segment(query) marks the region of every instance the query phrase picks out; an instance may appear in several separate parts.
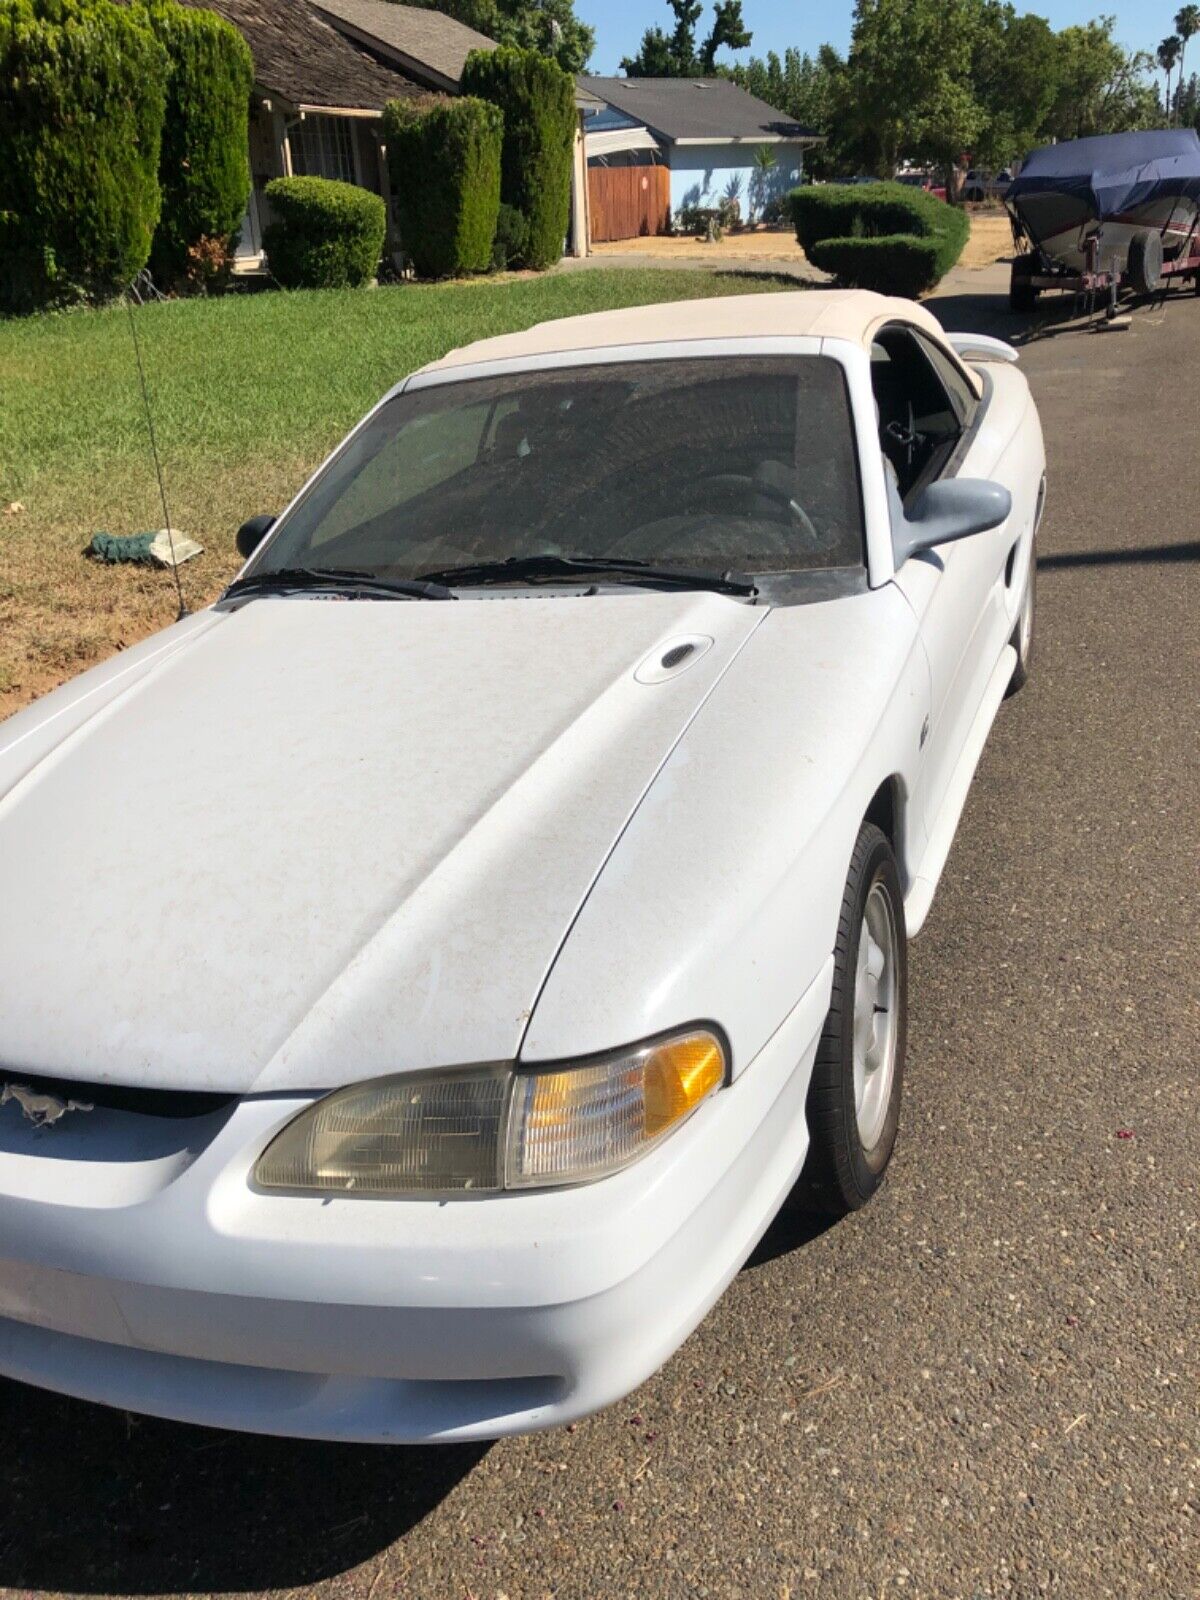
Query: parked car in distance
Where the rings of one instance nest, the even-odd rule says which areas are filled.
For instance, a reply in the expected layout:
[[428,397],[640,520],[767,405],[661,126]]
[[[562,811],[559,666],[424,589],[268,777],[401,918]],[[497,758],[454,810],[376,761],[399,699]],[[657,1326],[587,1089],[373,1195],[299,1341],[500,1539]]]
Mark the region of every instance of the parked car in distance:
[[906,186],[919,188],[944,201],[947,196],[947,191],[944,183],[937,182],[936,175],[927,172],[913,171],[906,171],[897,175],[896,181]]
[[238,534],[247,565],[218,601],[28,707],[0,731],[0,1375],[131,1410],[252,1432],[378,1442],[485,1439],[565,1423],[619,1399],[651,1374],[700,1322],[785,1203],[846,1213],[877,1191],[896,1144],[905,1060],[908,943],[925,921],[992,718],[1029,671],[1044,453],[1037,412],[1007,344],[944,332],[922,306],[862,292],[810,290],[642,307],[554,322],[457,350],[393,387],[277,518],[255,517]]
[[962,198],[966,201],[980,202],[991,199],[1003,199],[1014,178],[1009,168],[993,174],[982,169],[968,169],[963,185]]

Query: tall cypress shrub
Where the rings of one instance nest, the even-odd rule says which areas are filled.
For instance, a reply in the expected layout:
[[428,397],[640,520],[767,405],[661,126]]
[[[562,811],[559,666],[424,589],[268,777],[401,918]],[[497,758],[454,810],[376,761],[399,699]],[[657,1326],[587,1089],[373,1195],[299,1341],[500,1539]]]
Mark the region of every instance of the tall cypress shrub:
[[523,214],[529,229],[523,264],[540,270],[559,260],[569,222],[572,160],[577,119],[574,80],[557,63],[535,51],[503,47],[490,52],[474,50],[467,58],[461,80],[463,93],[494,102],[503,112],[504,128],[501,168],[501,200]]
[[240,32],[213,12],[179,5],[173,0],[153,0],[147,9],[151,25],[169,58],[159,176],[163,207],[151,250],[151,268],[161,285],[177,284],[189,271],[189,251],[203,243],[215,245],[219,257],[241,222],[249,195],[248,120],[253,68],[250,52]]
[[160,208],[158,169],[165,96],[166,54],[148,25],[144,11],[103,0],[0,0],[0,295],[0,310],[16,311],[81,297],[103,298],[127,285],[146,263]]
[[484,271],[490,267],[499,206],[503,119],[498,107],[478,98],[460,97],[422,110],[396,100],[384,107],[383,124],[392,189],[396,200],[403,246],[421,277],[444,277]]

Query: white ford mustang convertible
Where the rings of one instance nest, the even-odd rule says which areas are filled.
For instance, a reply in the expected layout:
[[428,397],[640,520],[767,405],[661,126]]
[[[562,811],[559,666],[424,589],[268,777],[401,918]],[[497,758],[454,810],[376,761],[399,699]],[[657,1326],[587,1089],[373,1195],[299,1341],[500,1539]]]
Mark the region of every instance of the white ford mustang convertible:
[[1029,668],[1044,451],[1037,413],[1007,345],[942,331],[919,306],[864,293],[809,292],[660,305],[557,322],[459,350],[396,386],[275,520],[255,518],[238,534],[247,565],[218,602],[50,695],[0,727],[0,1374],[116,1406],[224,1427],[343,1440],[479,1439],[564,1423],[618,1399],[653,1372],[705,1315],[788,1197],[836,1214],[862,1205],[879,1185],[896,1141],[905,1050],[906,944],[926,917],[990,723]]

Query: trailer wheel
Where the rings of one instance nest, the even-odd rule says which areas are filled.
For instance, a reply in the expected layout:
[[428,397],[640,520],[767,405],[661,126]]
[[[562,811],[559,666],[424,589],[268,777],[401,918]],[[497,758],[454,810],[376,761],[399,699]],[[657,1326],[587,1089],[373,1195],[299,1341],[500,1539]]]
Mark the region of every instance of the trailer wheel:
[[1031,281],[1036,265],[1035,258],[1030,255],[1016,256],[1012,263],[1010,281],[1009,304],[1012,311],[1020,313],[1028,313],[1035,310],[1039,291]]
[[1160,234],[1149,230],[1143,230],[1134,235],[1130,242],[1127,261],[1127,273],[1130,284],[1136,293],[1144,295],[1154,293],[1161,286],[1163,261],[1162,242]]

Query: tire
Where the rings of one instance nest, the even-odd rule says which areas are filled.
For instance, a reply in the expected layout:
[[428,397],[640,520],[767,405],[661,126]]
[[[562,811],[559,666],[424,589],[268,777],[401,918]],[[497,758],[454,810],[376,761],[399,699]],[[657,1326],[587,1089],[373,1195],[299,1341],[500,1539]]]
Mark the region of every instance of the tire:
[[1020,313],[1028,313],[1035,310],[1039,292],[1030,280],[1034,272],[1035,262],[1033,256],[1017,256],[1012,263],[1010,279],[1009,304],[1011,310]]
[[1030,566],[1018,616],[1010,641],[1017,653],[1017,662],[1006,690],[1006,697],[1011,697],[1020,691],[1028,681],[1033,656],[1037,559],[1036,561],[1036,543],[1031,550]]
[[1162,281],[1163,256],[1161,235],[1150,230],[1144,230],[1134,235],[1130,242],[1127,260],[1126,272],[1130,285],[1136,293],[1143,295],[1154,293],[1160,286]]
[[[807,1103],[810,1150],[795,1196],[798,1203],[837,1218],[865,1205],[879,1187],[894,1149],[899,1123],[906,1040],[907,961],[903,898],[894,853],[885,835],[871,823],[863,823],[853,851],[838,922],[831,1006],[818,1045]],[[872,1005],[870,1034],[875,1046],[865,1045],[867,1004]],[[859,1037],[862,1071],[856,1071],[856,1033]],[[889,939],[880,938],[881,925],[889,929]],[[890,1020],[880,1027],[880,1014]]]

